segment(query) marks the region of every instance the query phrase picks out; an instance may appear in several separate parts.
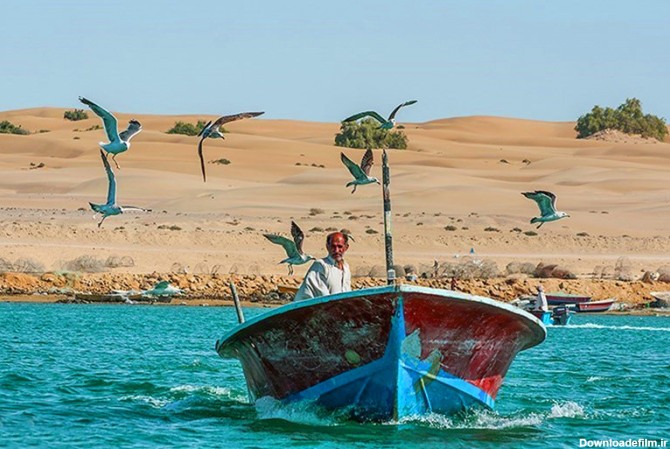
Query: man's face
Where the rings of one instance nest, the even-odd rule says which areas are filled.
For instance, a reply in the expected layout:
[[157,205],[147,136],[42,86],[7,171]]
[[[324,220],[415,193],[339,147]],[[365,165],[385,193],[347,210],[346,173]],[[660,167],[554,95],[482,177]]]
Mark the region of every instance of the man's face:
[[331,238],[330,243],[327,247],[328,252],[330,256],[337,262],[341,262],[343,259],[343,257],[348,248],[348,244],[347,244],[344,236],[340,234],[336,234]]

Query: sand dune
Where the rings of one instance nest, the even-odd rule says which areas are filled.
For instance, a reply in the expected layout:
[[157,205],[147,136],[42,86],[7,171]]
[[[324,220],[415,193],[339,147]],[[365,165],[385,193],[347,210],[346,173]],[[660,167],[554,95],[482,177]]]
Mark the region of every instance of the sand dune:
[[[206,161],[229,159],[230,165],[207,163],[208,183],[202,182],[197,154],[198,138],[164,133],[178,120],[194,123],[215,116],[164,116],[118,113],[120,127],[133,117],[141,121],[145,130],[133,139],[131,149],[117,158],[122,168],[117,173],[119,203],[151,208],[153,212],[110,217],[99,230],[87,203],[105,201],[107,182],[96,143],[106,139],[97,117],[75,122],[64,120],[62,108],[38,108],[0,112],[0,117],[35,133],[28,136],[0,135],[0,249],[3,258],[31,257],[51,269],[79,255],[129,255],[136,265],[125,269],[138,272],[169,271],[175,263],[193,270],[221,264],[224,271],[283,273],[281,249],[263,239],[262,232],[288,233],[292,218],[307,232],[306,249],[317,256],[323,254],[326,228],[350,227],[356,238],[348,257],[353,268],[383,264],[382,211],[380,188],[376,185],[360,187],[354,195],[344,186],[351,178],[339,160],[341,150],[358,162],[364,151],[334,147],[333,141],[340,124],[257,119],[229,123],[225,140],[208,140],[203,144]],[[620,256],[627,256],[636,271],[670,264],[670,195],[665,187],[670,177],[670,145],[620,141],[577,140],[572,122],[545,122],[496,117],[474,116],[403,125],[410,142],[408,150],[389,152],[392,174],[393,229],[397,263],[430,264],[434,259],[449,260],[474,248],[478,257],[494,259],[502,269],[511,260],[557,261],[584,275],[597,265],[613,265]],[[537,229],[528,222],[538,209],[519,192],[537,189],[551,190],[559,196],[558,208],[570,212],[572,217]],[[373,175],[381,178],[381,153],[376,149]],[[538,232],[531,237],[515,230]]]

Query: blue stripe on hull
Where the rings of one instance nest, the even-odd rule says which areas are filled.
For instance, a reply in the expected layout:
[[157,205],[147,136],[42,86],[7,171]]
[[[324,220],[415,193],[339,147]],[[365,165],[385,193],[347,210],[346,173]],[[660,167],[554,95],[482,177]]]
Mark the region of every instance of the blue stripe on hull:
[[320,405],[332,409],[349,409],[354,417],[364,420],[397,420],[410,416],[422,415],[431,412],[449,415],[477,405],[494,408],[494,399],[481,389],[440,369],[439,353],[422,360],[403,349],[403,343],[407,339],[404,319],[402,297],[397,301],[396,310],[392,322],[391,334],[383,357],[371,363],[348,371],[288,397],[285,401],[313,400]]

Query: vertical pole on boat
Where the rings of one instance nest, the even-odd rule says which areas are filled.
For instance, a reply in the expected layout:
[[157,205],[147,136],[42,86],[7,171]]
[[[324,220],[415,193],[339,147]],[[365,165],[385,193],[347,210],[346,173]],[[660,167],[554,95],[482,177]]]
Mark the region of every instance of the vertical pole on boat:
[[245,320],[241,306],[238,294],[234,282],[231,281],[229,285],[230,287],[236,312],[237,314],[238,322],[241,324],[245,322]]
[[396,277],[393,265],[392,232],[391,234],[391,208],[390,191],[389,187],[390,183],[390,174],[386,149],[383,149],[382,158],[382,179],[383,197],[384,219],[385,254],[386,256],[387,284],[391,285],[395,284]]

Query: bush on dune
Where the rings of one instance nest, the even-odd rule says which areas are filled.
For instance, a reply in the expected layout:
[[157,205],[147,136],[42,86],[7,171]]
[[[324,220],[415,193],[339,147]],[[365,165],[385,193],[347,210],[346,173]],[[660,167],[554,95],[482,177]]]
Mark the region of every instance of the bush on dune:
[[[208,122],[200,120],[195,124],[189,123],[181,121],[177,121],[173,127],[165,133],[172,134],[178,134],[190,136],[194,136],[198,135]],[[226,133],[227,131],[222,128],[220,130],[221,133]]]
[[6,120],[0,122],[0,133],[12,134],[23,135],[27,135],[31,133],[27,130],[23,129],[20,124],[17,126]]
[[64,119],[66,119],[72,121],[76,121],[88,119],[88,114],[82,109],[76,109],[72,110],[69,110],[64,112]]
[[616,109],[606,107],[594,106],[590,113],[580,116],[576,124],[575,129],[578,133],[578,138],[584,138],[606,129],[615,129],[623,132],[627,134],[638,134],[648,138],[654,138],[662,142],[668,133],[665,121],[665,119],[649,114],[643,114],[640,100],[633,98],[628,99]]
[[366,119],[359,122],[342,122],[340,132],[335,137],[335,146],[365,149],[370,148],[407,149],[407,137],[402,131],[391,131],[379,128],[379,123],[372,119]]

